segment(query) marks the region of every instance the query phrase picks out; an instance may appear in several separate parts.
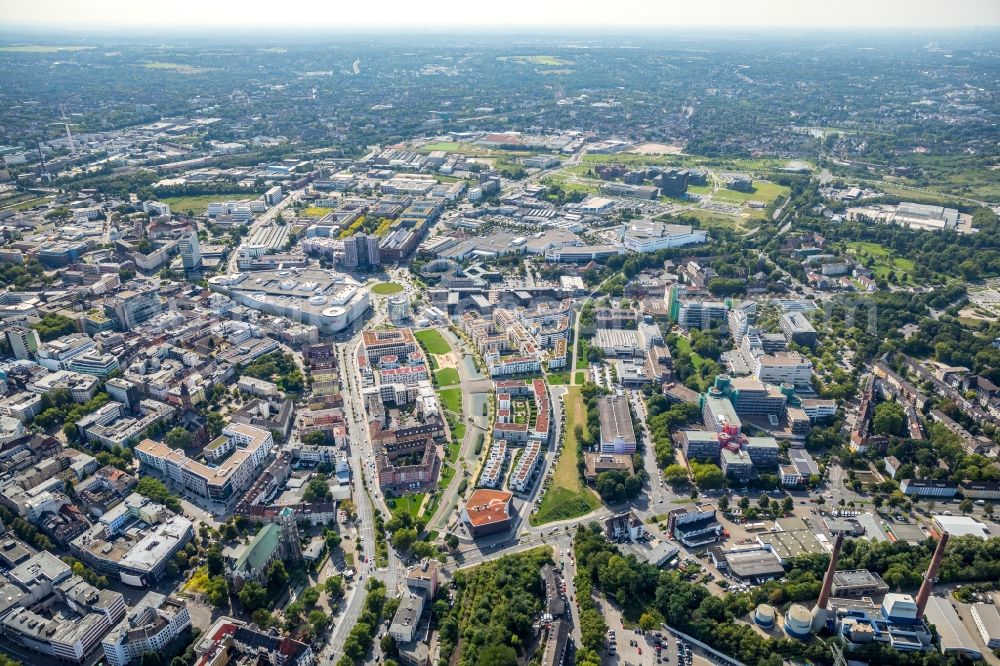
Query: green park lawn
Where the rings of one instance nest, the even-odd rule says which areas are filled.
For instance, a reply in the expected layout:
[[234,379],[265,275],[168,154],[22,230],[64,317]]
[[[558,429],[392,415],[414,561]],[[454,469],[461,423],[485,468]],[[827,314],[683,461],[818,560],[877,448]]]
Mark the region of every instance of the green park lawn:
[[428,353],[438,355],[447,354],[451,352],[451,347],[438,330],[434,329],[427,329],[415,332],[415,337],[423,344]]
[[691,362],[696,371],[700,370],[703,360],[701,356],[692,350],[690,340],[684,337],[678,336],[677,339],[677,343],[678,351],[682,353],[686,353],[690,354]]
[[876,277],[882,280],[887,280],[888,273],[895,272],[898,283],[918,284],[912,275],[916,264],[911,260],[894,256],[891,250],[877,243],[858,241],[847,243],[847,251],[860,261],[864,265],[869,265],[868,259],[872,262],[870,266]]
[[334,209],[316,206],[310,206],[299,211],[299,216],[304,217],[322,217],[331,212]]
[[398,283],[394,282],[384,282],[373,285],[371,289],[372,292],[378,295],[390,295],[398,293],[404,290],[404,287]]
[[550,385],[564,385],[570,383],[570,374],[567,372],[549,372],[545,374],[547,380]]
[[595,493],[583,483],[577,468],[577,451],[579,446],[574,431],[576,423],[583,423],[586,415],[581,392],[577,386],[570,387],[564,399],[566,420],[564,444],[549,487],[545,492],[537,512],[530,517],[531,525],[537,525],[572,518],[587,514],[600,506],[601,502]]
[[460,387],[444,389],[438,391],[439,397],[446,411],[454,412],[461,419],[462,411],[462,392]]
[[457,369],[453,368],[444,368],[435,372],[435,377],[439,386],[446,387],[456,385],[460,383],[460,378]]
[[414,493],[395,498],[390,498],[387,501],[393,514],[404,513],[409,513],[413,519],[418,516],[425,494],[421,493]]
[[740,192],[723,188],[716,190],[713,195],[713,200],[718,202],[736,205],[741,205],[748,201],[761,201],[765,203],[770,203],[782,195],[787,196],[790,192],[790,188],[767,181],[755,180],[752,192]]

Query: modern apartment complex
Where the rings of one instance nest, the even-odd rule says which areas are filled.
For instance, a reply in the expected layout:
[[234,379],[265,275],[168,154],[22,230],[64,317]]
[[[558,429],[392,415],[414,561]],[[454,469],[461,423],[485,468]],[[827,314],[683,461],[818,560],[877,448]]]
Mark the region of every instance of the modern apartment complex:
[[264,467],[274,443],[271,433],[248,425],[240,424],[230,424],[223,430],[222,435],[207,446],[205,451],[224,450],[230,455],[213,467],[186,457],[183,451],[171,449],[164,444],[148,440],[143,441],[135,447],[135,453],[143,467],[175,485],[202,498],[231,508]]

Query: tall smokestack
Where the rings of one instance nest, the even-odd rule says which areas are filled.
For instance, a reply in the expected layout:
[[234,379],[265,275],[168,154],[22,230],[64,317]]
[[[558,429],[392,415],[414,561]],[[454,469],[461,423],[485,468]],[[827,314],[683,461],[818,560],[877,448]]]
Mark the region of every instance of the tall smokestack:
[[932,557],[930,564],[916,598],[917,616],[919,618],[923,616],[927,601],[933,588],[934,582],[943,559],[945,548],[950,536],[949,532],[943,532]]
[[840,553],[844,538],[843,533],[839,533],[835,540],[828,569],[824,577],[820,595],[816,605],[812,612],[812,630],[817,633],[826,623],[828,615],[827,611],[827,607],[832,586],[833,578],[837,568]]
[[833,578],[835,572],[838,564],[840,552],[844,537],[842,532],[836,537],[829,565],[823,581],[820,595],[816,606],[825,610],[827,606],[832,586]]

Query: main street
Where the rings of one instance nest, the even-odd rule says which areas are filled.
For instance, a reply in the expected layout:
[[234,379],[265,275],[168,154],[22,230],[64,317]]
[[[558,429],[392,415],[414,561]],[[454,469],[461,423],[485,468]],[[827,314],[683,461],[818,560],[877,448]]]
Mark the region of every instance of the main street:
[[320,652],[320,664],[334,663],[342,656],[344,643],[364,607],[366,579],[373,576],[386,584],[388,594],[394,597],[405,574],[403,565],[392,548],[388,547],[387,567],[376,567],[373,501],[377,501],[381,512],[388,519],[389,512],[377,490],[377,483],[371,484],[376,499],[370,497],[367,479],[373,478],[369,464],[373,459],[361,397],[355,353],[361,340],[360,332],[347,342],[337,347],[345,400],[345,414],[350,445],[350,460],[352,472],[352,498],[357,510],[355,525],[356,544],[359,552],[356,581],[351,590],[327,646]]

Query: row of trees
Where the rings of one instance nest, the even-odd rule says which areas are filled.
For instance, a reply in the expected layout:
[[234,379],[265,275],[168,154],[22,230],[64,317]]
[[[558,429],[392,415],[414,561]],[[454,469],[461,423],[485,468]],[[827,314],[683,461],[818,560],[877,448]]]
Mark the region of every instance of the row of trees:
[[390,609],[388,604],[385,584],[374,578],[370,578],[367,584],[367,594],[362,612],[343,645],[344,655],[337,661],[337,666],[353,666],[353,664],[361,663],[371,648],[379,625]]

